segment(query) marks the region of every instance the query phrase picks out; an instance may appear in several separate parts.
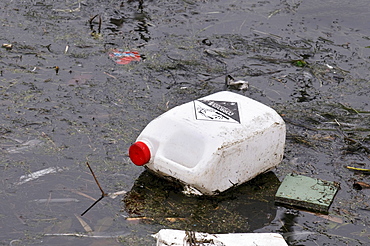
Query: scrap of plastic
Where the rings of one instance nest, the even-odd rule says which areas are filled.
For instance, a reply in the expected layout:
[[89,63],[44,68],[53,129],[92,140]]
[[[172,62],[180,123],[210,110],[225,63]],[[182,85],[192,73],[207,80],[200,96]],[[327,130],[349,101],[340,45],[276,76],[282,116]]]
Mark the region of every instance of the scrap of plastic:
[[193,195],[195,196],[199,196],[203,195],[202,193],[195,188],[190,186],[191,185],[186,185],[185,184],[184,189],[182,193],[189,196]]
[[157,246],[165,246],[169,245],[173,246],[192,245],[197,245],[212,246],[210,245],[219,246],[236,246],[234,245],[243,246],[268,245],[279,246],[286,246],[288,245],[284,239],[283,236],[277,233],[241,233],[219,234],[211,234],[199,232],[187,231],[168,229],[162,229],[157,233],[152,236],[157,239]]
[[63,168],[55,167],[51,167],[44,169],[25,175],[24,175],[19,178],[19,182],[16,183],[16,185],[21,185],[27,182],[38,179],[38,178],[48,174],[55,173],[62,171],[63,171]]
[[235,80],[231,75],[227,75],[225,78],[225,82],[226,86],[234,88],[241,90],[247,90],[249,87],[249,82],[247,81],[239,80],[235,81]]
[[132,61],[140,61],[141,59],[139,52],[135,51],[126,51],[122,49],[114,49],[109,52],[109,57],[113,59],[117,64],[128,64]]

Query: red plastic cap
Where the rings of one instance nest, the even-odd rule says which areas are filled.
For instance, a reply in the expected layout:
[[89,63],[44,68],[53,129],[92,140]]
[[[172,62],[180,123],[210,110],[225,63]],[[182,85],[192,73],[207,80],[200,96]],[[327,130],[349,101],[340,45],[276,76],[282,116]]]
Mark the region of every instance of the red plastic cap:
[[143,142],[139,141],[131,145],[129,149],[129,156],[132,162],[136,165],[140,166],[144,165],[150,161],[151,156],[149,147]]

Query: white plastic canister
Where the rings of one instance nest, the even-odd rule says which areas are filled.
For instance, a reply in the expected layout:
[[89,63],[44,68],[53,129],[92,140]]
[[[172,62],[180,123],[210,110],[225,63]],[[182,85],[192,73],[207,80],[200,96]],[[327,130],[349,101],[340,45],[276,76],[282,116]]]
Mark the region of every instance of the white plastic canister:
[[234,186],[239,185],[272,168],[279,164],[283,157],[286,131],[283,119],[271,108],[261,103],[241,95],[226,91],[222,91],[176,107],[166,112],[149,123],[141,133],[134,144],[129,148],[129,156],[135,165],[144,165],[149,169],[162,176],[175,178],[185,184],[190,186],[207,195],[214,195]]

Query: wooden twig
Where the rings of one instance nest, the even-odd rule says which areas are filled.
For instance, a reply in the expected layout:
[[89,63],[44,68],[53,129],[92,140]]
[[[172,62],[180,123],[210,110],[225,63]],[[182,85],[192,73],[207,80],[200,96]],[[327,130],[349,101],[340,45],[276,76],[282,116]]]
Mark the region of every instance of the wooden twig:
[[99,15],[99,16],[99,21],[98,30],[98,34],[102,33],[101,32],[102,20],[101,15]]
[[103,190],[94,173],[91,167],[88,162],[86,163],[92,174],[98,186],[102,193],[102,196],[106,196],[107,195]]
[[358,181],[353,184],[353,188],[357,190],[368,189],[370,189],[370,184],[363,182]]
[[92,174],[96,183],[98,186],[102,194],[100,198],[93,203],[89,208],[84,211],[81,215],[82,217],[85,214],[100,201],[106,196],[108,196],[108,194],[104,192],[94,173],[88,162],[86,162],[86,163]]
[[96,15],[92,17],[89,19],[89,23],[91,31],[93,31],[93,20],[100,14],[96,14]]
[[94,32],[92,33],[96,32],[94,30],[94,26],[93,22],[96,17],[98,17],[98,34],[100,34],[101,33],[102,19],[100,14],[97,14],[95,15],[89,19],[90,30]]
[[89,208],[84,211],[81,215],[82,216],[85,214],[93,207],[101,200],[105,197],[102,195],[99,199],[94,202]]

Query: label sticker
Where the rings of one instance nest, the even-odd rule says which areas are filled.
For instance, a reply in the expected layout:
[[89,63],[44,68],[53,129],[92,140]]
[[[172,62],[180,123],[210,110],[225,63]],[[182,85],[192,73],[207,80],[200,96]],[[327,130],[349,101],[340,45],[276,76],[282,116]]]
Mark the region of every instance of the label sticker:
[[240,123],[240,118],[239,113],[238,106],[237,102],[220,101],[206,100],[194,100],[195,115],[197,120],[204,120],[215,121],[235,123]]

